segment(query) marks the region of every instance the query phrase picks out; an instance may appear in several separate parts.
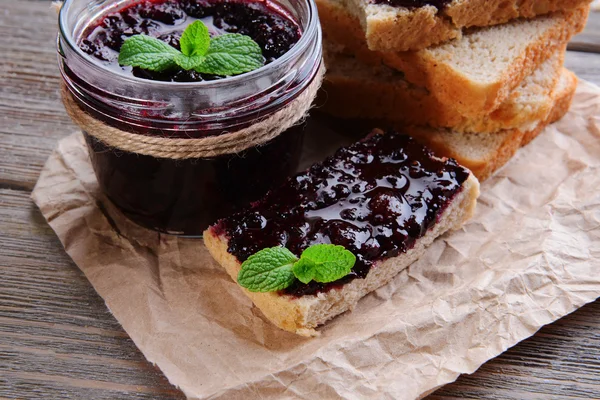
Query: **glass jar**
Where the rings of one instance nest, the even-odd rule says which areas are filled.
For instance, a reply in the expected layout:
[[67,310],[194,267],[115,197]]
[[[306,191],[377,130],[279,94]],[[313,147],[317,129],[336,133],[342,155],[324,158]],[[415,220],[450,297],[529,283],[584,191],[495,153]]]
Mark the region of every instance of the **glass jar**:
[[[66,0],[60,12],[59,63],[66,91],[82,110],[107,125],[132,133],[165,138],[194,139],[221,135],[243,129],[279,111],[305,91],[320,73],[322,55],[321,48],[321,33],[316,7],[312,0],[281,0],[277,3],[297,22],[301,30],[300,40],[283,56],[255,71],[224,79],[189,83],[153,81],[126,75],[103,66],[78,47],[78,40],[88,26],[102,16],[136,2],[128,0]],[[101,189],[112,202],[129,218],[140,225],[165,233],[199,236],[209,224],[259,198],[271,187],[281,182],[297,168],[305,125],[299,124],[260,146],[248,148],[240,152],[212,157],[176,159],[157,157],[122,150],[103,142],[83,129],[93,167]]]

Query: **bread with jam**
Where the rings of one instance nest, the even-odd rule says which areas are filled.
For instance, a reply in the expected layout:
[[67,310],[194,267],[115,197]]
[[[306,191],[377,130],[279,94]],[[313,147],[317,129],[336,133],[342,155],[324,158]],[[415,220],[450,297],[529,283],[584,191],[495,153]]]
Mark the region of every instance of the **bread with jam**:
[[452,108],[465,117],[474,117],[496,110],[524,80],[557,52],[563,49],[572,36],[584,28],[589,11],[589,5],[566,11],[558,12],[528,20],[517,20],[501,25],[470,31],[460,38],[443,44],[412,52],[375,52],[368,49],[358,20],[343,5],[342,0],[317,0],[326,43],[331,43],[365,63],[374,66],[384,64],[400,72],[407,82],[425,88],[442,104]]
[[353,308],[362,297],[387,283],[421,256],[434,239],[450,230],[458,229],[473,215],[479,191],[479,182],[470,171],[452,160],[435,157],[430,151],[407,136],[392,132],[375,132],[363,140],[339,150],[326,160],[291,178],[279,188],[273,190],[246,210],[219,221],[204,232],[204,241],[210,253],[236,282],[243,262],[262,249],[283,246],[297,256],[312,244],[326,243],[344,246],[356,256],[356,262],[350,273],[337,281],[326,283],[296,281],[283,290],[263,293],[250,291],[240,287],[271,322],[285,330],[306,336],[318,334],[315,329],[337,315]]
[[360,30],[361,37],[371,50],[394,52],[419,50],[454,39],[461,38],[467,28],[492,26],[505,23],[520,18],[531,18],[557,11],[570,10],[589,4],[592,0],[339,0],[339,4],[358,22],[357,30]]

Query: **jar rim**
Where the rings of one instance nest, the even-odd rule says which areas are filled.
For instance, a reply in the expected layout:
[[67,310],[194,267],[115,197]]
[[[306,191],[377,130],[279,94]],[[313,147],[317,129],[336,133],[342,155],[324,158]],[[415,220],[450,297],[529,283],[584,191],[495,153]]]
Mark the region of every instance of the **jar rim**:
[[291,60],[306,50],[307,47],[311,46],[313,39],[319,29],[319,22],[316,4],[313,0],[303,0],[307,6],[308,14],[308,22],[305,30],[303,30],[299,41],[293,45],[291,49],[272,62],[252,71],[238,75],[210,81],[186,82],[164,81],[157,81],[121,74],[108,68],[106,68],[87,54],[77,45],[76,40],[72,32],[67,29],[67,15],[70,7],[75,0],[65,0],[59,12],[59,28],[60,34],[71,50],[81,58],[92,69],[101,74],[106,74],[107,78],[117,78],[123,80],[123,82],[146,86],[176,87],[179,89],[218,89],[220,86],[229,85],[233,83],[240,83],[248,79],[258,79],[264,76],[268,76],[271,71],[282,67]]

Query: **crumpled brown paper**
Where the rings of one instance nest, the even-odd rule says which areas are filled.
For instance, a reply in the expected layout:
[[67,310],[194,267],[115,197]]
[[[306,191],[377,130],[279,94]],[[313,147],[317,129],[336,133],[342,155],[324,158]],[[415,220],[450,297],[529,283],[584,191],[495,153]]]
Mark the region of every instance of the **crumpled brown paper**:
[[201,241],[162,235],[134,226],[101,197],[80,134],[65,137],[48,160],[32,196],[72,258],[85,274],[147,359],[158,365],[170,381],[192,398],[219,398],[228,399],[271,398],[418,398],[476,368],[535,332],[541,327],[600,297],[600,87],[581,83],[571,112],[523,150],[504,168],[483,184],[476,217],[463,228],[436,241],[422,258],[392,282],[363,299],[354,311],[340,316],[321,329],[320,338],[304,338],[279,330],[269,323],[208,254]]

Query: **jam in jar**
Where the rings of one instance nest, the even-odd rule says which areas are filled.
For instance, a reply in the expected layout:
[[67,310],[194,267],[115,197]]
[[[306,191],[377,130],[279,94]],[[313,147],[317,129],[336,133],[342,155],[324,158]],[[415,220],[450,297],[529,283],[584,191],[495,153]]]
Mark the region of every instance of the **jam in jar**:
[[[82,111],[108,127],[146,137],[186,140],[220,137],[249,128],[280,112],[308,92],[312,84],[320,79],[321,57],[321,33],[314,4],[311,0],[253,1],[209,0],[104,1],[66,0],[60,13],[59,62],[67,95]],[[165,157],[141,153],[109,144],[77,121],[82,128],[100,187],[108,198],[129,218],[140,225],[166,233],[198,236],[209,224],[259,198],[269,189],[285,180],[297,168],[305,125],[298,123],[263,143],[229,153],[198,157]],[[156,72],[119,65],[118,58],[120,48],[128,37],[139,34],[151,36],[177,49],[182,33],[187,26],[200,19],[208,28],[212,37],[228,33],[238,33],[251,37],[261,49],[266,64],[257,70],[234,76],[210,75],[179,69]]]

